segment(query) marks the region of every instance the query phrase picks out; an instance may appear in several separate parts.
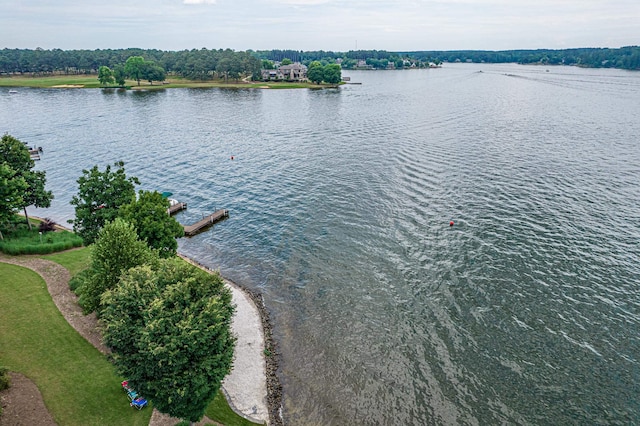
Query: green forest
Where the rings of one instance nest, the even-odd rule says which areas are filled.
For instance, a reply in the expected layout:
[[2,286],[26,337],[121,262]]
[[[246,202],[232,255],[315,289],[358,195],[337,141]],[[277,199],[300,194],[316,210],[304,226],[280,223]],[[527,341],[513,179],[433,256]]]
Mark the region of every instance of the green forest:
[[41,76],[57,74],[97,74],[101,66],[116,69],[125,64],[129,57],[138,56],[159,66],[167,73],[194,80],[210,80],[223,76],[227,80],[249,75],[259,78],[261,69],[271,62],[292,61],[308,65],[317,60],[323,65],[338,64],[344,69],[400,69],[436,66],[444,62],[496,63],[510,63],[556,65],[567,65],[597,68],[617,68],[631,70],[640,70],[640,46],[630,46],[619,48],[585,48],[554,50],[547,49],[531,50],[485,51],[462,50],[456,51],[432,51],[390,52],[382,50],[360,50],[344,52],[322,51],[275,50],[257,51],[250,50],[237,52],[230,49],[198,49],[178,51],[165,51],[154,49],[99,49],[95,50],[27,49],[0,49],[0,75],[31,74]]
[[492,63],[509,63],[580,66],[594,68],[616,68],[632,70],[640,70],[640,45],[618,48],[581,48],[556,50],[548,49],[526,50],[490,51],[464,50],[450,51],[420,51],[390,52],[382,50],[361,50],[345,52],[317,51],[274,50],[250,52],[260,58],[275,61],[280,61],[286,58],[307,64],[313,61],[320,61],[324,63],[331,63],[340,59],[342,69],[355,69],[362,60],[373,69],[380,69],[389,68],[392,62],[394,69],[409,68],[421,68],[448,62]]

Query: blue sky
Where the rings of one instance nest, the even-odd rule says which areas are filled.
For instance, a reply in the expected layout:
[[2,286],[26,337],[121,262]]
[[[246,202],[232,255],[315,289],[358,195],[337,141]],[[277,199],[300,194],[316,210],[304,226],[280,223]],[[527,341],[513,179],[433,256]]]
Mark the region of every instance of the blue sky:
[[491,50],[588,47],[616,47],[640,44],[640,0],[125,0],[98,1],[94,0],[0,0],[0,48],[95,49],[136,47],[178,50],[197,48],[247,50],[287,49],[349,51],[357,48],[396,51],[427,50],[482,49]]

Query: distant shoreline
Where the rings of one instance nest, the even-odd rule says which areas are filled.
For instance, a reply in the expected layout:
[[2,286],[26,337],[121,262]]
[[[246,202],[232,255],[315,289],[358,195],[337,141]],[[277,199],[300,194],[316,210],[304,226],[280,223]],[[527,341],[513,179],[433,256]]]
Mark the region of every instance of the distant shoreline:
[[170,77],[164,82],[156,82],[152,84],[146,81],[138,85],[136,81],[127,80],[124,87],[116,86],[104,87],[100,85],[96,75],[56,75],[50,76],[12,75],[0,77],[0,87],[13,88],[20,87],[62,89],[92,89],[115,90],[159,90],[173,88],[218,88],[241,89],[317,89],[334,88],[338,85],[320,84],[305,82],[244,81],[242,80],[225,82],[220,80],[210,81],[196,81]]

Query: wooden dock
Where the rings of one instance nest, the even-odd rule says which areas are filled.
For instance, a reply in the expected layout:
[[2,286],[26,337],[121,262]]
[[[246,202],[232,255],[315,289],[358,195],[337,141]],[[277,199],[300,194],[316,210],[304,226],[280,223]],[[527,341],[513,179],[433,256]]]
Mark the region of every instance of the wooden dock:
[[28,148],[30,156],[32,160],[40,160],[40,154],[44,152],[43,151],[42,147],[34,147],[32,148]]
[[182,210],[183,210],[187,209],[187,204],[182,202],[178,202],[170,206],[167,210],[167,211],[170,216]]
[[184,225],[185,236],[192,236],[194,235],[215,223],[229,216],[229,212],[225,209],[221,209],[206,217],[194,224],[190,225]]

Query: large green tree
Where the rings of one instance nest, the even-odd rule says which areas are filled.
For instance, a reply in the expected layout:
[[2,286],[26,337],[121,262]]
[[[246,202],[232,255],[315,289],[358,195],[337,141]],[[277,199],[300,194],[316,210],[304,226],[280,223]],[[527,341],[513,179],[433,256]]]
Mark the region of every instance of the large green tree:
[[[16,210],[23,204],[23,196],[26,189],[27,185],[23,177],[19,176],[15,170],[11,168],[8,164],[0,163],[0,227],[8,223],[14,215]],[[5,238],[0,230],[0,240]]]
[[153,84],[153,81],[164,81],[166,77],[165,70],[161,67],[153,62],[149,61],[145,61],[143,69],[142,76],[145,80],[149,81],[150,84]]
[[46,175],[44,171],[30,171],[22,174],[28,186],[24,194],[22,208],[29,227],[31,230],[31,224],[28,219],[27,206],[34,206],[38,208],[49,208],[54,197],[52,192],[45,189],[46,179]]
[[146,80],[151,83],[154,81],[163,81],[166,77],[165,70],[153,61],[147,61],[141,56],[131,56],[126,60],[124,68],[125,75],[137,81],[139,87],[141,80]]
[[25,144],[16,138],[8,134],[4,134],[0,140],[0,162],[5,163],[18,172],[30,170],[35,164],[30,155],[29,150]]
[[14,178],[21,178],[26,182],[27,186],[21,196],[22,201],[19,206],[24,212],[26,222],[31,229],[26,207],[33,205],[37,207],[49,207],[53,196],[52,191],[45,191],[46,175],[44,171],[35,171],[31,169],[36,165],[30,155],[29,150],[24,143],[12,136],[5,134],[0,141],[0,163],[6,164],[16,172]]
[[118,284],[121,275],[129,269],[155,260],[155,255],[145,242],[140,240],[133,225],[117,217],[113,222],[108,223],[99,231],[97,239],[92,247],[90,267],[83,274],[76,292],[79,296],[79,303],[86,313],[96,311],[100,314],[99,308],[100,298],[105,291],[113,288]]
[[77,180],[78,185],[78,193],[72,197],[71,204],[75,206],[75,218],[73,222],[73,230],[84,239],[85,244],[90,244],[94,242],[100,230],[106,223],[114,220],[118,215],[118,209],[122,206],[131,202],[135,197],[135,185],[140,183],[136,177],[127,177],[125,171],[123,162],[117,162],[113,165],[117,168],[113,172],[110,165],[106,166],[105,171],[101,172],[96,165],[89,170],[82,170],[83,175]]
[[104,341],[113,350],[113,361],[119,373],[128,379],[134,388],[152,401],[155,408],[164,413],[193,422],[201,419],[207,406],[220,388],[221,381],[231,370],[235,340],[230,327],[234,309],[231,303],[231,294],[219,275],[207,273],[175,257],[158,261],[155,265],[145,265],[131,269],[123,275],[118,286],[106,292],[102,298],[102,319],[104,323]]
[[122,207],[119,214],[122,218],[134,226],[140,239],[145,241],[152,248],[158,250],[161,257],[169,257],[175,255],[177,248],[177,243],[176,238],[184,236],[184,229],[175,219],[168,215],[169,201],[156,191],[139,191],[137,199]]
[[321,62],[317,61],[314,61],[309,64],[307,72],[307,78],[311,81],[317,84],[321,83],[323,81],[324,73],[324,68]]
[[323,79],[326,83],[333,84],[339,84],[342,78],[341,75],[341,69],[340,65],[336,64],[328,64],[324,67],[323,74]]
[[101,85],[105,86],[111,84],[113,84],[115,80],[113,73],[113,72],[109,67],[105,66],[100,66],[98,73],[98,79]]
[[126,60],[124,70],[126,75],[132,79],[137,81],[139,87],[140,81],[144,78],[144,74],[145,62],[144,58],[140,56],[131,56]]
[[121,63],[120,65],[116,65],[113,69],[113,76],[116,84],[122,87],[123,86],[125,85],[125,81],[126,75],[124,68],[124,67]]

